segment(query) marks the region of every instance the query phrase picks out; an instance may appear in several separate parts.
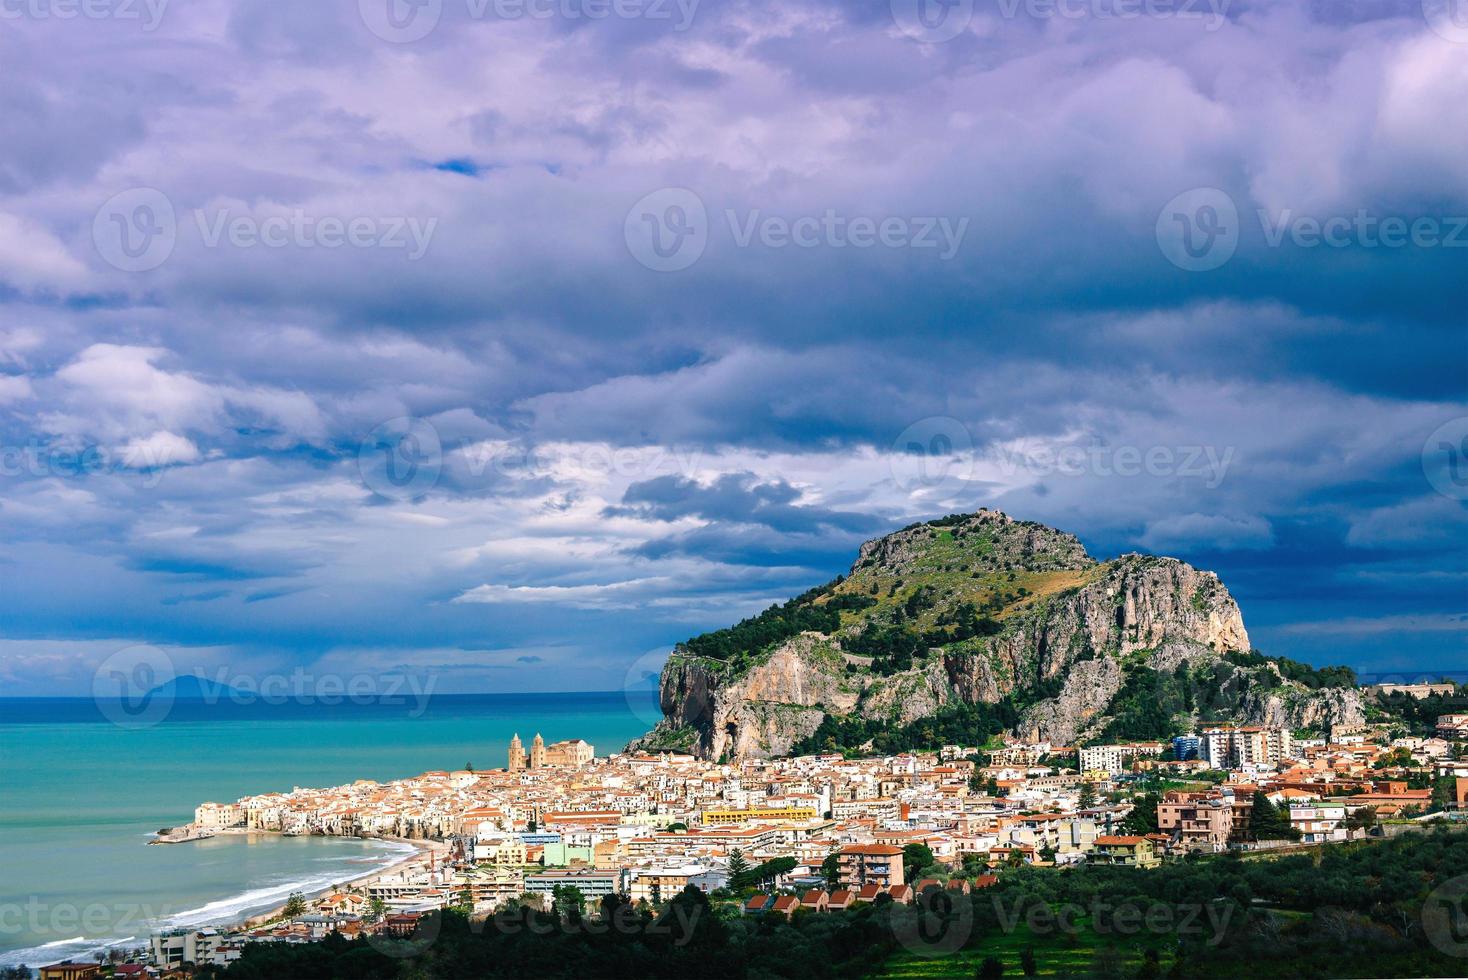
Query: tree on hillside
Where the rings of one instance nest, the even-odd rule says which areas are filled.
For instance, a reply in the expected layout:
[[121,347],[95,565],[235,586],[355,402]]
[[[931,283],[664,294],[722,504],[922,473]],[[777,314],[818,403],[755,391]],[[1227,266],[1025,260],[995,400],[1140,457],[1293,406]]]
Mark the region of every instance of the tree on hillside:
[[798,863],[794,857],[777,857],[761,863],[749,871],[749,879],[760,887],[773,887],[776,879],[782,875],[786,875],[796,867]]
[[1094,806],[1096,802],[1095,784],[1090,782],[1083,782],[1080,789],[1079,800],[1079,809],[1086,809]]
[[291,892],[281,914],[285,917],[289,919],[298,917],[305,914],[307,910],[307,905],[304,895],[300,892]]
[[905,881],[914,881],[921,870],[936,863],[936,859],[931,850],[926,844],[918,843],[910,843],[903,848],[903,868]]
[[552,907],[555,912],[564,916],[573,922],[578,921],[585,908],[586,903],[585,896],[577,886],[568,884],[559,884],[553,887],[552,898]]
[[839,881],[839,852],[832,851],[823,861],[821,867],[821,872],[828,886],[834,889]]
[[1287,812],[1276,806],[1262,790],[1256,790],[1253,796],[1249,828],[1254,840],[1299,840],[1300,832],[1291,825]]
[[1162,799],[1155,792],[1134,798],[1134,808],[1122,822],[1121,826],[1124,833],[1142,836],[1159,832],[1158,807]]
[[750,867],[741,850],[736,848],[731,852],[728,863],[729,881],[729,887],[737,891],[749,886]]

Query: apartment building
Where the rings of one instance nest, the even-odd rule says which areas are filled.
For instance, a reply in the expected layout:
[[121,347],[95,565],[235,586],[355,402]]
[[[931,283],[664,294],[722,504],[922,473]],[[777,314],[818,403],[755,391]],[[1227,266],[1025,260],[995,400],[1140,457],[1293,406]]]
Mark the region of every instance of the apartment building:
[[525,892],[545,896],[548,902],[557,886],[565,885],[574,886],[589,903],[595,903],[608,894],[627,893],[626,872],[619,869],[604,870],[596,869],[576,869],[572,870],[549,870],[524,877]]
[[1122,744],[1085,746],[1078,749],[1079,767],[1082,773],[1093,772],[1115,775],[1127,770],[1127,760],[1139,757],[1158,757],[1164,752],[1164,743],[1156,742]]
[[1455,741],[1468,740],[1468,714],[1449,714],[1439,716],[1436,723],[1437,734],[1443,738]]
[[857,888],[869,884],[876,884],[886,887],[904,884],[903,850],[897,846],[878,844],[844,846],[838,852],[838,872],[840,883],[847,888]]
[[1341,841],[1347,839],[1347,832],[1341,825],[1347,815],[1347,810],[1344,804],[1324,804],[1322,805],[1290,805],[1289,810],[1289,818],[1292,826],[1301,833],[1301,842],[1306,843],[1324,843],[1330,841]]
[[1141,867],[1154,867],[1160,863],[1155,843],[1147,837],[1123,835],[1097,837],[1094,847],[1088,858],[1091,862],[1102,864]]
[[1292,734],[1288,729],[1225,726],[1205,730],[1201,736],[1204,758],[1215,768],[1228,768],[1257,764],[1272,764],[1293,756],[1294,750]]
[[1171,836],[1179,848],[1190,851],[1219,852],[1225,848],[1235,828],[1233,797],[1218,793],[1193,793],[1178,791],[1168,791],[1158,806],[1158,824],[1160,831]]

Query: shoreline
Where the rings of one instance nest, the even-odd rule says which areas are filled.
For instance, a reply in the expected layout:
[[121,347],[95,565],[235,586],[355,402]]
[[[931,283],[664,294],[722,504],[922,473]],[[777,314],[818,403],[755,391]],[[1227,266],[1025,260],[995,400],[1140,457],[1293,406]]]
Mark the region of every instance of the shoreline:
[[[212,928],[224,931],[241,931],[259,928],[263,923],[280,916],[286,906],[284,902],[270,909],[245,917],[239,912],[223,914],[215,921],[163,926],[123,939],[103,939],[89,940],[81,936],[0,952],[0,965],[7,966],[33,960],[27,963],[33,970],[58,958],[90,960],[99,952],[119,948],[125,950],[142,949],[146,955],[151,936],[180,930],[191,931]],[[305,897],[308,903],[337,890],[339,886],[361,886],[380,877],[397,873],[424,860],[429,856],[444,853],[449,845],[443,841],[389,837],[341,837],[337,835],[309,835],[315,837],[411,845],[412,853],[395,855],[389,864],[323,886],[298,889]],[[227,828],[215,832],[215,836],[228,836],[285,838],[281,832]],[[58,950],[55,955],[36,955],[52,949]],[[69,951],[64,948],[74,945],[79,948]]]
[[[322,888],[300,892],[308,903],[339,890],[338,886],[349,888],[363,886],[380,878],[400,872],[427,859],[432,860],[441,849],[447,850],[447,843],[442,841],[389,837],[340,837],[346,839],[384,842],[411,845],[415,850],[385,866]],[[271,909],[244,919],[214,926],[218,928],[232,930],[252,930],[280,917],[284,912],[286,902]],[[245,836],[256,835],[279,838],[287,836],[277,831],[249,830],[238,828],[229,828],[216,833]],[[307,835],[324,838],[337,837],[341,835]]]

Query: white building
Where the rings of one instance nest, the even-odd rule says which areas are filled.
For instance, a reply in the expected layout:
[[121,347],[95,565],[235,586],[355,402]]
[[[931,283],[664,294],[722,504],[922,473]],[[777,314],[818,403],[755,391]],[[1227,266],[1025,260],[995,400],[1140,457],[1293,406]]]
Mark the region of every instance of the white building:
[[1103,772],[1113,775],[1126,771],[1126,760],[1141,756],[1156,757],[1161,755],[1165,744],[1157,742],[1139,743],[1085,746],[1078,749],[1078,761],[1081,772]]
[[1347,837],[1347,831],[1340,826],[1347,815],[1345,805],[1327,805],[1292,805],[1289,809],[1289,816],[1292,826],[1301,832],[1301,841],[1305,843],[1322,843],[1330,841],[1344,841]]
[[1273,764],[1293,756],[1294,752],[1292,733],[1286,729],[1227,726],[1207,729],[1202,734],[1202,746],[1204,757],[1214,768],[1227,768],[1250,765]]

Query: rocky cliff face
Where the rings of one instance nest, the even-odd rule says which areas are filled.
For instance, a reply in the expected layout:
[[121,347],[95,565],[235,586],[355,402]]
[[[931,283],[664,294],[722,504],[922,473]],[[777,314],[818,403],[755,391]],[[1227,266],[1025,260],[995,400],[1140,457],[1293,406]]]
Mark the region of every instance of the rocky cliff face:
[[1170,558],[1129,555],[1098,564],[1073,536],[990,510],[908,528],[864,545],[849,576],[808,597],[809,611],[827,610],[830,630],[781,636],[761,650],[743,650],[739,626],[726,632],[731,642],[716,647],[724,659],[699,655],[697,640],[674,651],[661,676],[660,694],[665,720],[633,747],[682,749],[708,758],[780,755],[817,729],[828,714],[905,725],[956,704],[1024,703],[1020,733],[1065,744],[1103,729],[1128,681],[1162,677],[1173,688],[1202,676],[1223,686],[1241,721],[1311,727],[1358,720],[1365,713],[1354,689],[1311,693],[1276,675],[1263,678],[1269,689],[1255,690],[1255,669],[1234,665],[1224,655],[1250,649],[1239,608],[1217,576]]

